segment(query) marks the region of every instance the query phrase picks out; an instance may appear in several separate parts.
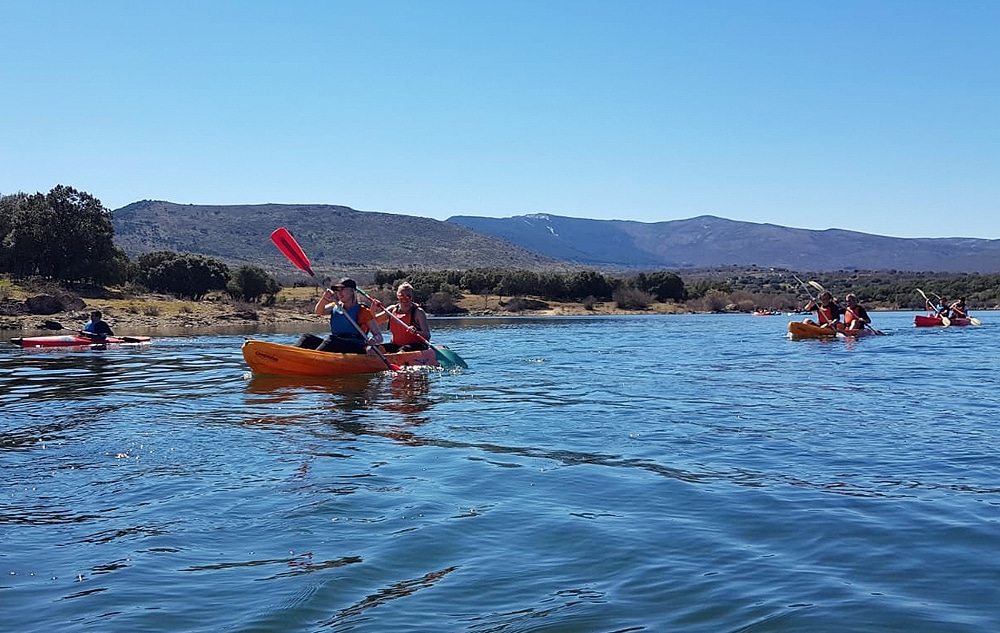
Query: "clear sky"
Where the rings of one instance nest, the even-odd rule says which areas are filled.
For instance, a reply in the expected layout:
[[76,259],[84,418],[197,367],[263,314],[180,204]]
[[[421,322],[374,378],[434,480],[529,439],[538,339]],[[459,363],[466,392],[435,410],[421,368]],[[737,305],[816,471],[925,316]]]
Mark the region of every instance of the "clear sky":
[[455,0],[343,1],[251,0],[5,0],[0,11],[0,193],[47,191],[59,183],[90,192],[112,210],[143,198],[197,204],[319,203],[441,219],[457,214],[502,217],[532,213],[656,222],[703,215],[813,229],[840,228],[901,237],[1000,237],[1000,0]]

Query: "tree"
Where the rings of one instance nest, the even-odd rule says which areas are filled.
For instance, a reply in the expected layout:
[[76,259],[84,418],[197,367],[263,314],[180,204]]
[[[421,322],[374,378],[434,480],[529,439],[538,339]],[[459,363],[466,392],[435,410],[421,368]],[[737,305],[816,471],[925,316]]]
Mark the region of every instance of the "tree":
[[121,253],[115,249],[113,242],[114,234],[110,211],[96,198],[85,192],[80,192],[71,187],[59,185],[46,194],[17,194],[0,198],[0,261],[4,270],[18,277],[37,275],[57,280],[105,283],[121,277]]
[[262,269],[256,266],[243,265],[233,275],[227,286],[227,291],[231,297],[238,298],[251,302],[260,301],[262,297],[267,297],[266,303],[273,303],[275,297],[280,289],[280,284]]
[[580,300],[590,295],[595,297],[604,299],[611,298],[613,289],[612,285],[604,275],[594,271],[586,271],[571,274],[566,281],[568,298]]
[[169,293],[181,297],[189,297],[194,300],[200,300],[209,291],[226,289],[230,279],[230,271],[224,263],[214,259],[188,253],[176,253],[164,251],[141,255],[137,260],[137,281],[153,291]]
[[688,299],[683,280],[677,274],[666,271],[658,271],[648,274],[640,273],[633,280],[633,286],[638,289],[651,294],[659,301],[675,300],[679,302]]

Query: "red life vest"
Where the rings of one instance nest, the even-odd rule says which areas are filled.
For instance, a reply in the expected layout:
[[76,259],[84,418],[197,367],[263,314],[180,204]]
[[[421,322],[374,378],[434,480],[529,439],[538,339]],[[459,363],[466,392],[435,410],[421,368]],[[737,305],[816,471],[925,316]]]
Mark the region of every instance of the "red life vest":
[[[393,343],[402,346],[421,342],[421,338],[416,333],[412,333],[403,325],[398,321],[390,318],[389,327]],[[408,326],[412,325],[417,328],[415,316],[418,307],[417,304],[413,303],[410,310],[404,313],[398,311],[399,307],[398,304],[389,308],[389,310]]]
[[852,323],[857,320],[861,320],[859,316],[855,313],[856,312],[849,307],[845,310],[844,318],[845,324],[850,327]]
[[819,305],[816,307],[818,319],[820,325],[827,323],[835,323],[839,320],[834,315],[833,310],[829,307]]

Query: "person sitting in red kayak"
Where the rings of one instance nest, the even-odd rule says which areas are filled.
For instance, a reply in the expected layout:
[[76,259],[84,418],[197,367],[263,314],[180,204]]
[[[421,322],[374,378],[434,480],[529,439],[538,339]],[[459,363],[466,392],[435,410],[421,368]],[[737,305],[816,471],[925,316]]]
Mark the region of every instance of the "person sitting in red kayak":
[[950,306],[950,319],[965,319],[969,318],[968,311],[966,305],[965,299],[961,298]]
[[85,325],[81,333],[92,338],[103,338],[107,336],[113,336],[114,334],[111,328],[102,318],[102,312],[99,310],[93,310],[90,314],[90,319]]
[[[841,325],[840,318],[844,311],[839,305],[834,302],[832,294],[828,291],[824,291],[820,294],[818,302],[811,300],[803,309],[808,312],[816,311],[819,326],[839,330]],[[806,319],[804,323],[817,324],[810,319]]]

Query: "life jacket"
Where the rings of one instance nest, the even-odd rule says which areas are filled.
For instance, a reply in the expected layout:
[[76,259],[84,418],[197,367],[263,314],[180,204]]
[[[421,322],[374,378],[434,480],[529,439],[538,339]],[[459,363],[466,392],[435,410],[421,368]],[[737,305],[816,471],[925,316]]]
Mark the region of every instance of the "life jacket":
[[817,305],[816,308],[819,325],[822,325],[826,323],[835,323],[839,320],[832,307],[821,305]]
[[367,324],[372,318],[370,311],[359,303],[356,303],[348,309],[338,308],[335,307],[330,316],[330,327],[331,333],[336,335],[341,338],[356,338],[360,340],[364,340],[364,336],[355,328],[347,318],[348,315],[366,334],[368,330]]
[[845,324],[849,327],[856,321],[863,321],[859,315],[852,309],[849,306],[845,311],[844,316],[844,320]]
[[[404,325],[394,319],[390,319],[389,323],[389,327],[393,343],[401,346],[404,345],[414,344],[422,342],[421,338],[415,333],[411,333]],[[412,326],[416,327],[416,312],[419,306],[412,302],[410,310],[404,313],[400,313],[398,304],[390,307],[389,310],[408,326]]]

